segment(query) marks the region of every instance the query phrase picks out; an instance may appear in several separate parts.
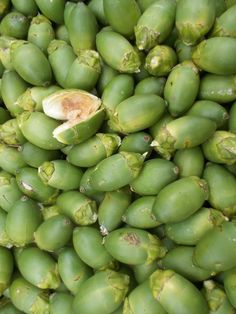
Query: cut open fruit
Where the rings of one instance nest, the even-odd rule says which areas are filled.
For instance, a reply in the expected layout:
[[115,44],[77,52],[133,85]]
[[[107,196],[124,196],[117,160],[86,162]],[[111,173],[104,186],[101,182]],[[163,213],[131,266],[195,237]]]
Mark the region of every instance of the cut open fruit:
[[85,91],[76,89],[70,89],[58,91],[47,97],[43,101],[43,109],[46,115],[55,119],[66,121],[53,131],[53,137],[65,144],[78,144],[95,134],[100,127],[104,119],[105,115],[104,109],[100,109],[101,104],[101,100],[97,97]]

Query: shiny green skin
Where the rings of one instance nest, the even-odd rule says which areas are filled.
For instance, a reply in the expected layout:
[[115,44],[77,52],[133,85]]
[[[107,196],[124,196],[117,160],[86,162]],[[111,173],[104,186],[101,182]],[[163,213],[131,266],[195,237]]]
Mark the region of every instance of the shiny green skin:
[[174,119],[167,111],[154,125],[149,128],[150,132],[150,133],[154,139],[156,137],[159,131],[162,127],[166,126],[166,124],[174,120]]
[[56,39],[64,41],[68,43],[69,44],[70,44],[69,35],[66,27],[63,23],[62,25],[58,25],[55,30],[55,37]]
[[153,263],[146,265],[147,264],[133,265],[131,267],[134,274],[134,276],[138,284],[140,284],[142,283],[149,278],[149,277],[154,271],[158,269],[158,266],[157,261],[154,261]]
[[63,16],[64,14],[65,0],[50,0],[52,1],[44,0],[35,0],[36,3],[41,12],[49,19],[54,22],[58,24],[63,24],[64,19]]
[[93,273],[91,268],[90,268],[80,259],[76,253],[73,248],[65,248],[59,253],[58,260],[58,268],[60,276],[61,277],[63,282],[73,295],[77,294],[78,290],[83,283],[91,277]]
[[133,95],[134,87],[134,80],[132,76],[125,74],[120,74],[111,79],[110,81],[105,87],[101,97],[102,101],[102,104],[104,107],[108,116],[112,117],[115,111],[115,109],[121,102],[130,97]]
[[65,246],[69,241],[71,237],[73,229],[73,227],[72,223],[66,216],[62,215],[57,215],[48,219],[41,224],[34,234],[36,244],[40,249],[51,252],[54,252]]
[[111,134],[97,133],[96,135],[81,143],[77,145],[74,145],[67,155],[67,160],[72,164],[79,167],[91,167],[97,165],[97,163],[113,154],[117,149],[120,143],[120,138],[116,135]]
[[[158,300],[165,310],[170,314],[189,314],[189,308],[192,314],[209,314],[207,304],[204,298],[199,290],[187,279],[171,270],[158,270],[150,276],[149,282],[154,298]],[[172,302],[169,301],[172,300]]]
[[[0,107],[0,124],[2,124],[6,122],[7,120],[11,119],[11,116],[8,110],[4,108]],[[1,89],[1,84],[0,86],[0,91]]]
[[70,19],[70,15],[72,11],[73,11],[76,6],[77,5],[73,2],[77,2],[75,3],[79,2],[77,0],[73,1],[75,0],[72,1],[68,3],[67,2],[64,10],[64,23],[68,31],[68,27],[66,25],[69,21]]
[[99,23],[103,25],[107,25],[108,24],[104,11],[103,0],[90,0],[88,4],[88,6],[93,13]]
[[41,180],[38,174],[37,169],[30,167],[23,167],[18,171],[16,175],[16,179],[18,186],[22,193],[23,193],[29,197],[44,204],[51,204],[55,202],[55,198],[56,198],[58,194],[58,190],[47,185]]
[[235,307],[236,307],[236,294],[235,283],[236,273],[236,269],[235,267],[225,272],[223,272],[223,282],[225,291],[228,298],[231,304]]
[[21,277],[17,277],[12,283],[10,287],[10,297],[12,302],[17,308],[25,313],[29,314],[40,313],[49,313],[49,305],[48,294],[42,290],[34,286]]
[[0,245],[1,247],[5,247],[10,248],[12,246],[11,241],[6,232],[6,220],[7,214],[4,210],[0,208]]
[[0,270],[1,268],[0,275],[0,295],[2,295],[4,291],[4,290],[8,288],[10,284],[13,271],[14,265],[13,257],[10,250],[4,247],[0,247]]
[[235,133],[236,133],[236,102],[234,102],[231,107],[229,115],[229,131]]
[[66,87],[66,79],[69,72],[69,70],[73,63],[76,58],[76,56],[72,48],[66,41],[62,40],[52,40],[48,47],[48,53],[49,57],[48,57],[55,79],[58,84],[64,88]]
[[128,291],[129,280],[129,276],[124,274],[119,273],[111,270],[107,270],[98,272],[84,283],[80,288],[74,300],[73,307],[75,314],[109,314],[118,309]]
[[10,173],[15,175],[18,170],[27,165],[23,159],[23,157],[21,153],[17,148],[5,145],[0,143],[0,167],[4,170]]
[[209,197],[208,201],[212,207],[219,210],[227,216],[232,216],[236,211],[236,180],[235,176],[231,173],[222,165],[210,163],[205,167],[203,174],[203,178],[207,181],[209,188]]
[[[165,159],[170,159],[172,154],[178,149],[191,148],[199,145],[206,141],[214,132],[216,128],[216,124],[211,119],[196,116],[192,116],[183,116],[168,123],[158,131],[158,132],[153,143],[154,149],[162,155]],[[196,128],[198,128],[198,132],[196,134]]]
[[166,253],[166,248],[162,244],[160,240],[155,236],[144,230],[128,227],[117,229],[109,233],[104,239],[104,244],[107,251],[118,261],[128,265],[151,264],[155,259],[163,257]]
[[163,45],[158,45],[151,49],[147,55],[145,62],[145,68],[148,72],[151,75],[159,77],[166,76],[170,73],[172,68],[176,65],[177,61],[177,57],[175,52],[171,47]]
[[71,66],[67,75],[65,84],[66,88],[75,88],[90,91],[94,88],[98,80],[99,76],[101,72],[100,58],[97,52],[93,50],[83,50],[77,53],[78,57],[74,61]]
[[124,303],[124,307],[123,314],[141,314],[145,313],[152,314],[167,314],[167,313],[157,300],[156,300],[152,294],[148,279],[146,281],[139,285],[134,289],[131,292],[126,298]]
[[187,279],[193,282],[197,281],[202,281],[208,279],[215,273],[209,270],[206,270],[195,265],[194,264],[192,260],[194,249],[194,247],[186,246],[177,246],[170,250],[163,259],[160,260],[158,264],[163,269],[170,269],[185,277]]
[[115,261],[105,248],[103,242],[103,238],[98,229],[88,226],[83,227],[76,227],[73,232],[73,245],[76,252],[80,259],[86,264],[96,270],[101,270],[109,268],[114,268],[115,264]]
[[213,101],[207,100],[199,100],[195,102],[187,113],[187,115],[193,115],[200,116],[208,118],[212,120],[216,123],[217,127],[218,128],[224,125],[227,120],[229,119],[229,115],[227,111],[224,107]]
[[167,80],[163,77],[155,78],[157,77],[148,77],[146,78],[145,78],[139,82],[138,83],[135,88],[134,93],[134,94],[138,95],[139,94],[154,94],[159,96],[162,97],[164,92],[164,88],[166,81]]
[[60,157],[60,152],[56,150],[46,150],[39,147],[29,142],[25,142],[20,148],[21,154],[25,163],[30,166],[36,168],[37,168],[44,163],[44,162],[49,161],[56,159]]
[[196,146],[196,147],[177,150],[174,156],[173,160],[176,165],[179,169],[179,176],[181,177],[196,176],[201,177],[204,167],[204,156],[199,146]]
[[132,202],[128,207],[124,213],[123,217],[122,215],[122,220],[131,227],[143,229],[148,229],[153,228],[159,225],[160,224],[156,219],[152,212],[152,208],[155,200],[155,196],[143,196]]
[[134,32],[134,28],[137,23],[139,18],[141,14],[139,7],[135,0],[112,0],[114,1],[107,0],[103,0],[104,13],[109,25],[111,26],[113,30],[125,36],[130,37],[132,36]]
[[207,74],[201,78],[201,81],[199,91],[199,99],[214,101],[219,103],[222,104],[230,102],[236,100],[236,91],[235,86],[236,76],[234,75],[224,75],[226,76],[221,75]]
[[61,88],[56,85],[52,85],[47,87],[35,86],[36,87],[27,88],[25,92],[17,98],[17,105],[21,108],[26,111],[38,111],[43,112],[43,108],[42,103],[43,99],[55,92],[60,90]]
[[150,145],[152,140],[152,137],[146,132],[135,132],[124,137],[119,148],[119,152],[123,151],[134,152],[142,154],[145,154],[145,152],[148,156],[151,152],[152,148]]
[[20,12],[25,15],[31,17],[37,15],[38,11],[38,8],[35,2],[35,0],[11,0],[12,3],[15,9],[19,12]]
[[90,182],[92,187],[96,190],[105,192],[114,191],[129,184],[132,180],[136,178],[141,170],[143,162],[143,157],[141,154],[130,152],[120,152],[109,157],[99,162],[95,168],[91,173],[91,180]]
[[[140,58],[138,54],[134,48],[127,39],[118,33],[108,30],[110,31],[101,31],[97,34],[96,38],[96,42],[97,50],[105,62],[114,69],[124,73],[133,73],[138,72],[141,64]],[[110,48],[115,46],[116,48],[111,55]]]
[[168,1],[160,0],[156,1],[146,9],[139,19],[137,24],[135,27],[135,31],[136,45],[139,50],[149,49],[154,47],[155,45],[160,44],[165,41],[170,34],[173,28],[175,19],[176,4],[175,1]]
[[0,313],[3,314],[23,314],[23,312],[19,310],[11,303],[10,299],[6,298],[2,298],[0,304]]
[[143,12],[151,5],[158,0],[137,0],[137,2],[141,10],[141,12]]
[[114,115],[111,117],[110,124],[113,129],[125,134],[137,132],[145,129],[151,126],[159,120],[165,111],[166,107],[164,100],[160,97],[156,95],[150,94],[144,94],[142,95],[135,95],[121,102],[115,109]]
[[46,184],[57,189],[63,190],[65,191],[67,190],[78,189],[80,185],[80,181],[83,173],[81,169],[72,165],[68,162],[65,160],[55,160],[51,161],[45,161],[38,169],[38,174],[42,181]]
[[25,138],[31,143],[43,149],[48,150],[56,150],[62,148],[64,145],[56,140],[53,136],[53,130],[61,124],[59,122],[47,116],[41,112],[23,112],[18,118],[18,123],[21,130]]
[[152,210],[158,221],[164,223],[168,223],[179,222],[189,217],[199,209],[200,209],[204,202],[204,201],[208,199],[208,189],[207,182],[195,176],[189,176],[191,177],[182,178],[175,181],[171,183],[162,189],[157,196]]
[[98,80],[96,88],[99,96],[102,97],[102,95],[106,87],[110,82],[113,78],[119,75],[118,71],[115,70],[109,66],[104,63],[102,63],[101,68],[101,73]]
[[56,134],[55,137],[59,142],[65,144],[69,145],[73,145],[78,144],[88,139],[94,135],[95,135],[101,126],[103,122],[105,117],[105,113],[104,109],[99,109],[99,110],[92,114],[86,119],[81,121],[67,129]]
[[[215,37],[203,41],[197,46],[192,55],[192,59],[197,66],[201,69],[213,74],[224,75],[229,75],[236,74],[236,64],[235,60],[236,46],[236,38],[226,37]],[[225,57],[222,61],[222,54]]]
[[185,61],[179,64],[173,69],[168,77],[164,90],[164,97],[168,104],[168,110],[172,116],[176,117],[180,116],[190,108],[193,104],[197,96],[199,88],[200,83],[200,79],[199,75],[198,70],[194,64],[190,61]]
[[207,34],[213,25],[215,20],[215,0],[199,0],[198,2],[194,2],[190,0],[180,0],[177,2],[176,17],[176,27],[178,31],[181,40],[188,45],[193,45],[197,43],[205,34]]
[[[60,279],[57,265],[53,258],[47,253],[43,251],[36,247],[30,247],[21,249],[18,255],[17,260],[17,266],[23,278],[35,286],[42,289],[55,289],[59,287],[60,283]],[[37,266],[37,271],[34,270]]]
[[57,204],[59,208],[59,212],[69,217],[75,224],[84,225],[89,225],[94,223],[97,219],[97,209],[96,202],[92,200],[83,194],[77,191],[68,191],[60,194],[57,198],[56,204]]
[[210,309],[209,314],[232,314],[236,313],[234,308],[231,304],[222,286],[221,286],[212,280],[207,280],[209,281],[204,282],[203,294],[207,300],[209,309]]
[[64,314],[62,313],[72,314],[73,312],[72,313],[73,296],[67,293],[57,292],[50,297],[50,314]]
[[36,45],[39,48],[46,54],[49,43],[54,39],[55,39],[55,33],[51,23],[45,16],[41,15],[38,15],[32,19],[28,32],[28,35],[27,40],[32,43]]
[[13,116],[15,116],[24,111],[23,110],[23,109],[18,107],[17,102],[18,97],[25,92],[28,86],[28,84],[14,71],[5,71],[3,74],[1,82],[1,93],[3,101],[6,107]]
[[20,199],[23,195],[19,189],[15,178],[10,174],[4,171],[0,171],[0,207],[6,211],[7,212],[9,211],[16,201]]
[[130,185],[132,190],[136,193],[140,195],[157,195],[164,187],[177,179],[179,171],[175,164],[173,162],[159,158],[155,158],[153,159],[147,160],[144,164],[142,169],[140,173],[137,178],[132,181]]
[[216,20],[214,25],[210,33],[210,36],[213,37],[236,37],[236,29],[234,21],[235,21],[236,15],[236,6],[234,5],[223,12]]
[[[50,64],[48,60],[42,51],[35,45],[26,41],[21,43],[16,42],[16,43],[12,45],[11,51],[12,55],[12,63],[17,73],[27,82],[33,85],[40,86],[47,86],[50,84],[52,77],[52,73]],[[24,60],[24,62],[21,61]]]
[[[66,13],[68,9],[70,4],[66,4],[65,8],[66,8],[64,13],[65,15],[65,24],[67,28],[71,44],[76,54],[81,50],[86,49],[95,49],[95,43],[96,35],[98,31],[98,27],[96,19],[93,13],[88,6],[83,3],[79,2],[79,3],[71,5],[70,11]],[[66,14],[68,14],[68,17],[66,17]]]
[[187,60],[191,60],[193,51],[194,51],[195,47],[196,46],[190,46],[185,44],[182,40],[178,39],[177,39],[174,46],[175,46],[176,52],[178,59],[179,63],[181,63]]
[[26,142],[26,140],[20,130],[16,119],[14,118],[15,119],[10,119],[1,125],[0,126],[0,138],[1,142],[3,142],[8,145],[18,146]]
[[122,217],[125,211],[130,204],[131,202],[131,192],[128,188],[124,188],[119,190],[110,192],[106,192],[104,198],[100,204],[98,208],[98,220],[100,227],[100,232],[104,235],[108,234],[110,231],[114,230],[121,225],[122,221]]
[[236,263],[235,264],[236,251],[235,247],[234,240],[236,233],[236,227],[234,222],[225,221],[220,226],[216,226],[207,232],[200,240],[197,244],[194,251],[193,260],[194,264],[205,269],[210,271],[215,272],[225,271],[235,267]]
[[11,12],[6,15],[1,21],[0,26],[0,31],[1,35],[5,36],[9,36],[13,37],[17,39],[25,39],[27,36],[28,30],[30,25],[30,21],[26,16],[21,13],[16,11],[17,12]]
[[7,216],[6,223],[6,231],[12,242],[16,246],[25,246],[25,245],[33,242],[34,238],[34,233],[42,221],[42,217],[39,205],[34,201],[25,197],[15,202]]
[[236,134],[226,131],[219,131],[221,130],[214,132],[213,136],[209,138],[206,142],[202,144],[202,148],[205,158],[210,161],[213,162],[220,164],[228,164],[230,165],[236,163]]
[[99,204],[103,199],[105,194],[104,192],[98,191],[91,186],[91,175],[94,170],[96,166],[88,168],[87,168],[82,177],[80,183],[80,192],[93,199]]

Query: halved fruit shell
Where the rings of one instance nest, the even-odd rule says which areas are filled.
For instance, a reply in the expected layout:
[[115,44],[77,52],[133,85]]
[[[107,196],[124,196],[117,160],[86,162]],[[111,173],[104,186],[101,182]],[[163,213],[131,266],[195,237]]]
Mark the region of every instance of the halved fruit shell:
[[100,108],[101,104],[101,100],[97,97],[85,91],[76,89],[70,89],[66,90],[62,90],[54,93],[43,100],[43,109],[46,115],[58,120],[68,120],[53,131],[53,137],[57,139],[60,142],[66,144],[77,144],[88,139],[96,133],[100,127],[105,117],[105,110]]

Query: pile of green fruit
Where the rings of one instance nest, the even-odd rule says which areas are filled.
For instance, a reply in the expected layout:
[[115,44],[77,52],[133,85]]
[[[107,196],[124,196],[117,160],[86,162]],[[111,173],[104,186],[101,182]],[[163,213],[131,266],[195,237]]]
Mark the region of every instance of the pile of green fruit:
[[0,0],[0,314],[236,314],[236,0],[91,0],[87,1],[45,0]]

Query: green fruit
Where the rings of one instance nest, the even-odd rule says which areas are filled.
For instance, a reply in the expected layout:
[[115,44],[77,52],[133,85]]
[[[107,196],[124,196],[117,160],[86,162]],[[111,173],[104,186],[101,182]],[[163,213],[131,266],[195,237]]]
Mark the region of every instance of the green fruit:
[[163,257],[166,253],[166,249],[161,242],[157,237],[142,229],[131,228],[123,228],[117,229],[111,232],[105,237],[104,244],[107,251],[117,260],[123,263],[131,265],[146,264],[151,264],[155,259]]
[[22,197],[21,199],[15,202],[8,214],[6,220],[6,231],[13,244],[16,246],[24,246],[34,241],[34,233],[39,226],[42,222],[42,217],[39,205],[34,201],[26,197]]
[[[110,66],[114,69],[124,73],[133,73],[138,72],[141,64],[140,59],[138,54],[134,48],[127,39],[118,33],[108,30],[110,31],[100,31],[96,37],[96,41],[97,49],[103,60]],[[111,55],[110,51],[111,47],[115,46],[116,48]]]
[[209,313],[207,304],[204,298],[201,293],[191,282],[172,270],[157,270],[150,276],[149,280],[149,284],[151,288],[154,297],[162,306],[169,314],[188,314],[191,307],[191,314],[205,314]]
[[[35,286],[42,289],[57,289],[60,284],[60,279],[57,264],[49,254],[43,251],[36,247],[29,247],[27,248],[19,249],[17,260],[17,265],[19,270],[24,278],[29,282]],[[35,267],[37,267],[37,271],[35,271]]]
[[[111,270],[107,270],[98,272],[84,283],[80,288],[74,300],[73,308],[75,314],[107,314],[111,313],[116,310],[120,306],[124,299],[128,291],[129,281],[129,276],[124,274],[119,273]],[[103,293],[101,294],[101,290]],[[93,300],[93,302],[90,301]]]
[[92,274],[92,269],[91,269],[83,262],[72,248],[65,248],[59,253],[58,260],[58,268],[60,276],[61,277],[63,282],[73,295],[75,295],[78,291],[81,285],[91,277],[93,273]]
[[178,31],[180,38],[185,43],[188,45],[193,45],[197,43],[205,34],[207,34],[213,25],[215,20],[215,0],[199,0],[196,2],[189,0],[180,0],[177,2],[176,17],[176,27]]
[[171,183],[162,189],[157,196],[154,204],[152,209],[153,213],[156,217],[157,221],[164,223],[168,223],[179,222],[185,219],[190,216],[203,206],[204,201],[208,199],[208,186],[206,181],[194,176],[189,176],[191,177],[182,178]]

